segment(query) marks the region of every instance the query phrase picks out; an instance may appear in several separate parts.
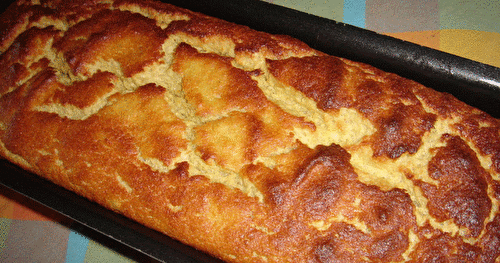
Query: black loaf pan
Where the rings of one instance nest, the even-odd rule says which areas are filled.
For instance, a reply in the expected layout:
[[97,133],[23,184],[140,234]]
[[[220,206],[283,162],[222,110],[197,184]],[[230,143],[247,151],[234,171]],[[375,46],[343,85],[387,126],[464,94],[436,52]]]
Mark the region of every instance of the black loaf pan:
[[[379,68],[419,82],[431,88],[452,94],[463,101],[484,111],[495,117],[500,118],[500,69],[495,67],[465,59],[435,50],[392,38],[359,28],[257,0],[163,0],[175,5],[250,27],[254,29],[271,33],[289,35],[299,39],[316,49],[326,53],[370,64]],[[95,239],[126,255],[136,255],[131,257],[139,261],[188,262],[221,262],[216,259],[106,209],[77,195],[23,170],[7,161],[0,159],[0,191],[14,191],[56,211],[76,221],[73,227],[88,233]]]

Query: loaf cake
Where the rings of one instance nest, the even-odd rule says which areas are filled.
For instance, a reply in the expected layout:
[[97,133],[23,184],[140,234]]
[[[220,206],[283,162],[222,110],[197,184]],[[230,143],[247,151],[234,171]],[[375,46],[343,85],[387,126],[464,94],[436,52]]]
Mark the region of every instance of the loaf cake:
[[448,94],[438,92],[415,82],[364,64],[324,54],[291,37],[265,33],[153,0],[18,0],[0,17],[0,155],[25,169],[138,222],[227,262],[500,262],[500,121]]

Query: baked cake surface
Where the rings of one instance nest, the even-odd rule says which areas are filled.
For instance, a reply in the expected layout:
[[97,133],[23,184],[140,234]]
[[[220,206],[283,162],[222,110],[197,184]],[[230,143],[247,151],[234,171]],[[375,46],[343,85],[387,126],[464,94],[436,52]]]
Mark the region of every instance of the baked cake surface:
[[500,121],[445,94],[367,65],[324,54],[291,37],[267,34],[160,2],[145,0],[54,0],[30,1],[18,0],[0,18],[0,152],[3,157],[53,182],[150,227],[228,262],[500,262]]

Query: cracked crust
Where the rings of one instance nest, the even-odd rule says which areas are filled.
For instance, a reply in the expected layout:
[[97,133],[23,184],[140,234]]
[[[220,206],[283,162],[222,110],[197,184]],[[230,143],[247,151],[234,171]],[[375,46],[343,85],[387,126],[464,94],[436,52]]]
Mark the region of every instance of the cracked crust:
[[179,240],[229,262],[500,262],[500,121],[445,94],[370,66],[323,54],[290,37],[271,35],[159,2],[135,0],[28,1],[19,0],[0,17],[0,150],[2,156],[33,172],[92,200]]

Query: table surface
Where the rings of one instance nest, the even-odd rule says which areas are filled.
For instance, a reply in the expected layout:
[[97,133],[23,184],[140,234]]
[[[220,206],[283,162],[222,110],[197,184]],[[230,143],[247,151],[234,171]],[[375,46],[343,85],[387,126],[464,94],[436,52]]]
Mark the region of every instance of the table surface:
[[[500,67],[500,1],[496,0],[399,0],[282,0],[266,0],[269,2],[371,30],[494,66]],[[67,218],[24,197],[0,185],[0,262],[155,262],[134,251],[109,239],[104,239]]]

